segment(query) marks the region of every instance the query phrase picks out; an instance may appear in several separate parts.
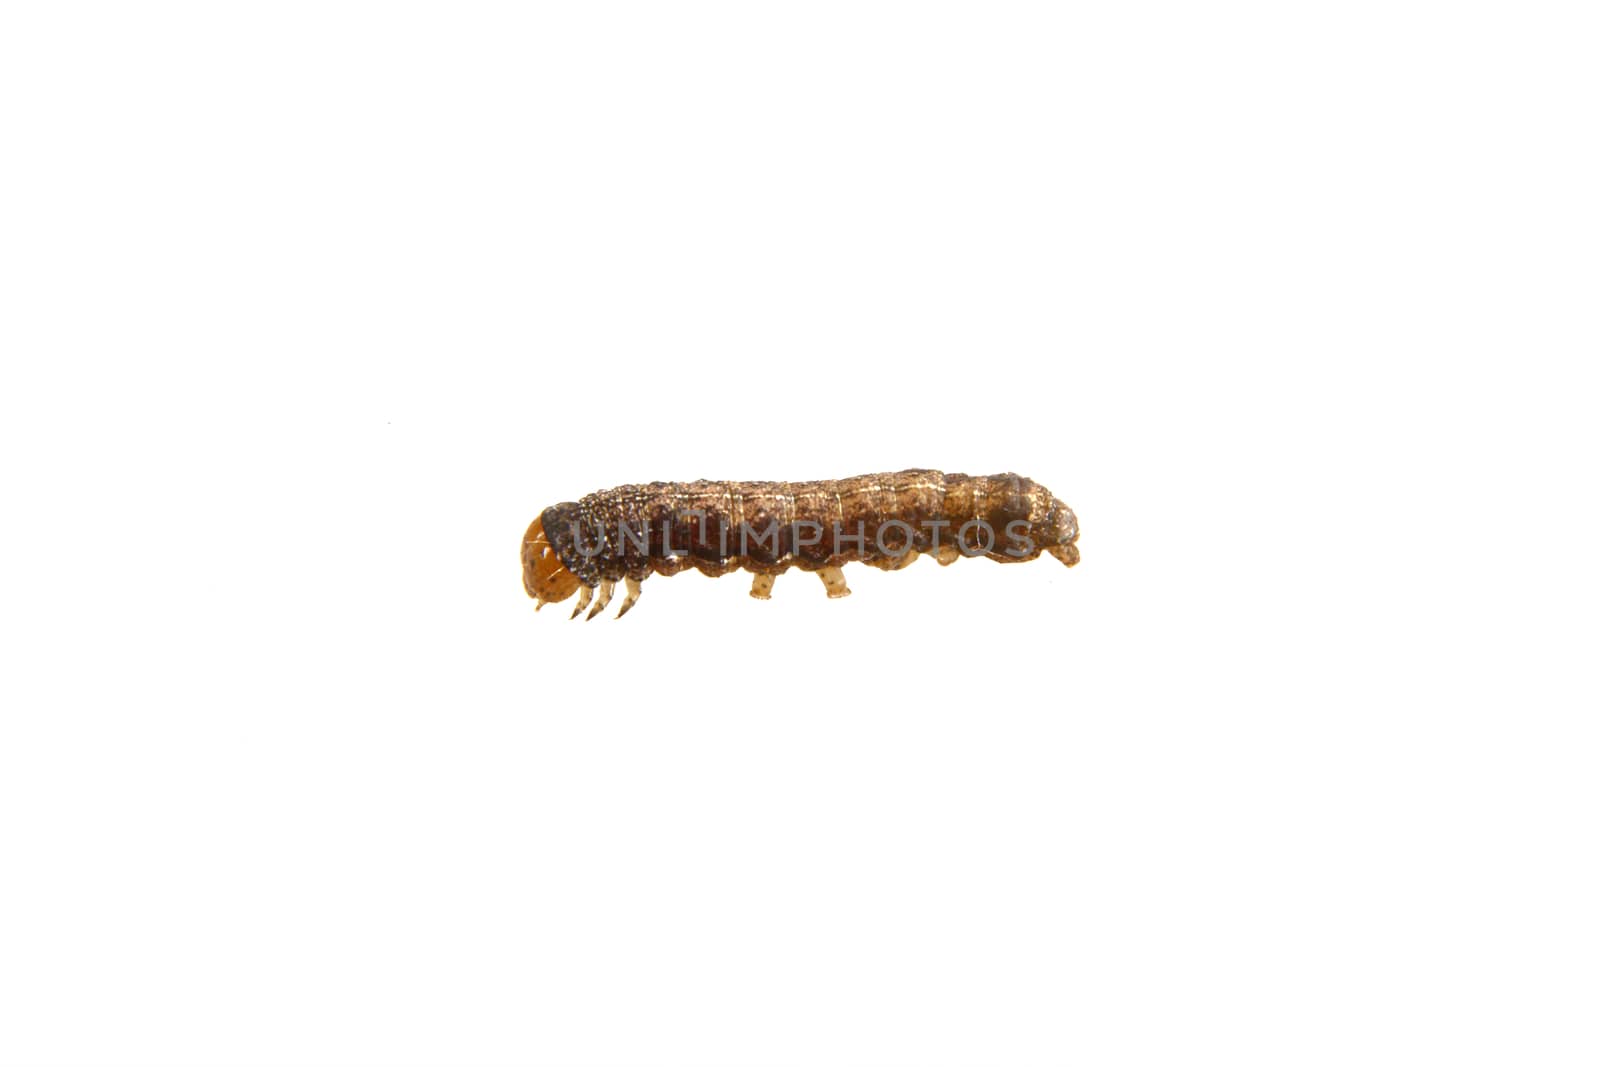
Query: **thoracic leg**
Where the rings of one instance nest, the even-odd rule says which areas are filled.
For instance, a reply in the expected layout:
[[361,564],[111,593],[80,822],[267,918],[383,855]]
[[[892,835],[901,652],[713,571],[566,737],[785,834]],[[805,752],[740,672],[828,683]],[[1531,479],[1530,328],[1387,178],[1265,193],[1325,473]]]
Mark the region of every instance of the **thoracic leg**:
[[615,584],[613,580],[602,579],[599,584],[598,593],[593,606],[586,617],[586,621],[591,620],[604,610],[611,600]]
[[816,572],[826,588],[828,598],[839,598],[851,595],[841,568],[836,566],[828,566],[820,569]]
[[589,605],[594,593],[594,588],[590,586],[580,586],[578,602],[568,619],[574,619]]
[[625,577],[624,581],[626,590],[625,597],[616,617],[619,619],[625,615],[638,600],[640,593],[640,582],[632,577]]
[[771,574],[755,574],[749,595],[754,598],[764,600],[770,599],[771,592],[776,577]]

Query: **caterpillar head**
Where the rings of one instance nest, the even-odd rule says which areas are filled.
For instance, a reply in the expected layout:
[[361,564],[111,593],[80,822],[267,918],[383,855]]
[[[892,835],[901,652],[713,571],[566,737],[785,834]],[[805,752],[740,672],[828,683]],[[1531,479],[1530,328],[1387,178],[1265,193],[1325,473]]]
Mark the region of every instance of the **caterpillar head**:
[[533,520],[525,535],[521,552],[524,585],[528,595],[537,601],[536,610],[545,603],[562,601],[574,595],[581,584],[578,578],[564,565],[544,530],[541,518]]

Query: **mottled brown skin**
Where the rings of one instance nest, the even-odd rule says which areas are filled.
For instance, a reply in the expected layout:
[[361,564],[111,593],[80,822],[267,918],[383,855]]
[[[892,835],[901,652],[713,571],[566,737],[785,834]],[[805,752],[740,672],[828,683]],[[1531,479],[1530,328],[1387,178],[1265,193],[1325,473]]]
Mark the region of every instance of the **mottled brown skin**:
[[[656,483],[620,486],[546,509],[530,528],[523,547],[524,581],[529,594],[542,602],[564,599],[582,587],[695,569],[713,577],[742,569],[760,575],[777,575],[793,567],[816,572],[855,561],[892,571],[935,549],[932,524],[939,524],[940,562],[951,562],[958,532],[969,520],[983,520],[996,532],[995,542],[982,552],[969,535],[963,555],[983,555],[1000,562],[1023,562],[1047,551],[1070,567],[1078,561],[1078,522],[1070,509],[1043,486],[1014,474],[972,476],[927,470],[909,470],[829,481]],[[1006,535],[1012,522],[1026,523],[1027,546]],[[594,547],[597,528],[606,531],[604,547],[592,555],[580,551],[578,542]],[[616,535],[620,524],[647,537],[644,545]],[[741,547],[740,523],[748,524],[758,536]],[[889,524],[893,519],[908,524],[912,552],[901,552],[909,532]],[[821,529],[820,543],[809,544],[805,523]],[[835,523],[847,536],[835,542]],[[882,531],[887,553],[877,544]],[[803,525],[797,540],[794,523]]]

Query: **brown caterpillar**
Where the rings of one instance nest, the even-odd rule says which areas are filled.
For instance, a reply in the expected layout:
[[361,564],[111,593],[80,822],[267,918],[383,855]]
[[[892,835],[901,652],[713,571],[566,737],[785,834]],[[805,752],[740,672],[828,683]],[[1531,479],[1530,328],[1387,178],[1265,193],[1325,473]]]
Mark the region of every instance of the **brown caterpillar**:
[[653,573],[669,576],[691,568],[713,577],[743,569],[754,574],[751,596],[768,600],[776,576],[793,567],[819,574],[830,599],[850,595],[841,567],[850,561],[894,571],[929,553],[945,566],[962,556],[982,555],[1000,562],[1022,562],[1047,551],[1069,567],[1079,562],[1075,513],[1043,486],[1012,473],[984,476],[909,470],[829,481],[653,483],[618,487],[549,507],[528,527],[521,549],[524,587],[539,606],[581,593],[573,618],[592,602],[590,620],[609,604],[616,582],[625,582],[626,594],[617,617],[625,616],[639,597],[641,581]]

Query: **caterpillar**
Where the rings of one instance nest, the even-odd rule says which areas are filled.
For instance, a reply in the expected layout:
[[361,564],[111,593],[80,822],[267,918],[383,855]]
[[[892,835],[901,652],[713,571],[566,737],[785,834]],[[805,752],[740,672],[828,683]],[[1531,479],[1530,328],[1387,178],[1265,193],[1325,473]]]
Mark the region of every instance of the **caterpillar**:
[[834,480],[798,482],[660,482],[621,486],[548,507],[527,528],[521,549],[524,588],[538,608],[580,594],[572,619],[589,607],[588,620],[606,608],[619,581],[627,590],[616,618],[624,617],[638,600],[641,582],[653,573],[668,576],[692,569],[713,577],[744,570],[754,575],[750,596],[769,600],[776,576],[793,567],[818,574],[830,599],[850,594],[841,567],[855,561],[886,570],[898,570],[926,553],[945,566],[964,556],[983,556],[1001,562],[1028,562],[1046,551],[1070,568],[1079,561],[1077,519],[1072,510],[1042,485],[1012,473],[982,476],[917,469]]

